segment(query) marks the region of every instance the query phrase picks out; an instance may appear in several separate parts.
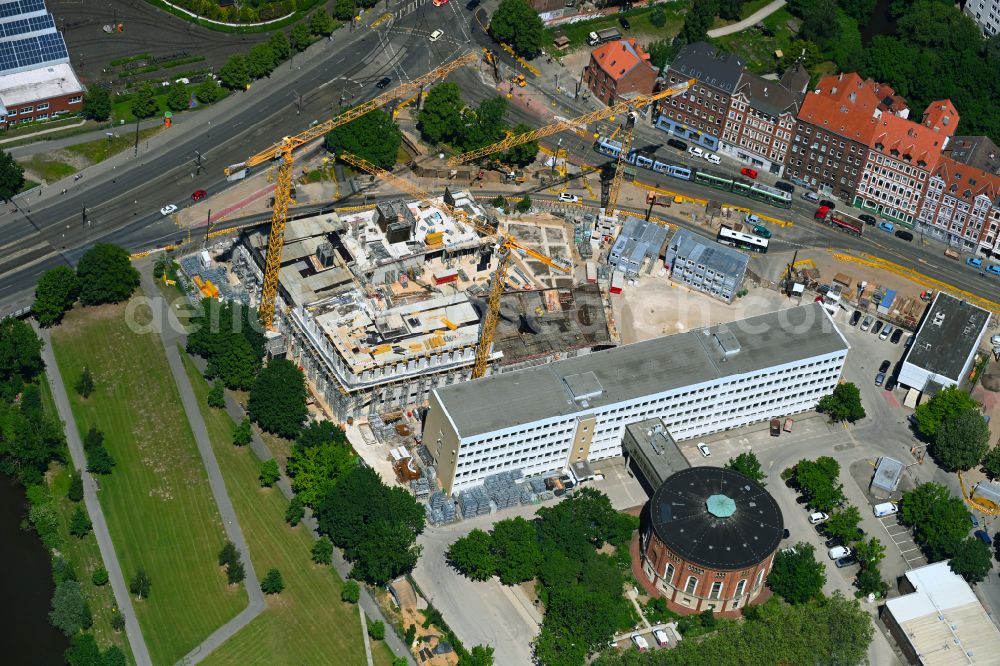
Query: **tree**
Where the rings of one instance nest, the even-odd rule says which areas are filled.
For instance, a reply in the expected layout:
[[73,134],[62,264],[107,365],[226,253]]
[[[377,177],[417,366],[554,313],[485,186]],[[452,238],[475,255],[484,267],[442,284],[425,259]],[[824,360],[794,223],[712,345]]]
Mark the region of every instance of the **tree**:
[[251,387],[266,351],[264,336],[255,311],[248,307],[237,303],[219,303],[213,299],[202,299],[198,312],[190,320],[191,331],[188,336],[186,348],[188,352],[206,359],[207,363],[205,373],[208,378],[219,377],[227,387],[235,389],[247,389]]
[[98,85],[93,85],[84,96],[82,106],[82,113],[85,118],[101,122],[108,120],[110,117],[112,109],[112,105],[110,96],[106,90]]
[[661,28],[665,26],[667,21],[667,17],[666,12],[662,5],[655,5],[650,13],[649,18],[650,23],[656,27]]
[[91,426],[84,436],[83,442],[84,450],[89,451],[102,445],[104,440],[103,433],[95,426]]
[[983,468],[989,477],[989,478],[994,480],[1000,477],[1000,446],[997,446],[990,449],[982,461]]
[[331,443],[321,445],[305,447],[296,444],[287,462],[287,473],[291,480],[293,489],[302,503],[313,508],[319,503],[336,481],[357,464],[357,459],[349,445],[345,443]]
[[804,494],[808,497],[810,506],[820,511],[829,512],[844,501],[843,488],[837,481],[839,474],[839,465],[836,460],[827,456],[822,456],[815,461],[801,460],[796,465],[796,480]]
[[284,32],[279,30],[274,32],[267,42],[271,49],[275,63],[282,63],[290,57],[292,48],[288,38]]
[[730,458],[724,467],[738,472],[763,485],[766,477],[758,458],[751,450],[740,454],[734,458]]
[[69,530],[70,534],[81,539],[91,532],[92,528],[92,523],[82,507],[78,505],[71,518]]
[[111,645],[104,653],[102,656],[101,666],[127,666],[127,661],[123,652],[117,645]]
[[314,543],[311,550],[311,558],[314,563],[321,565],[328,565],[332,563],[332,559],[333,545],[329,538],[324,536]]
[[353,0],[335,0],[334,7],[334,17],[339,20],[345,21],[349,20],[353,20],[354,3]]
[[140,567],[135,576],[130,583],[130,592],[140,599],[148,598],[151,587],[151,581],[144,569],[145,568]]
[[109,575],[107,571],[104,567],[98,567],[92,575],[92,583],[96,586],[101,587],[105,585],[109,582]]
[[12,197],[22,190],[25,182],[23,167],[6,151],[0,150],[0,197],[5,202],[9,202]]
[[86,399],[92,394],[95,389],[95,386],[93,378],[88,366],[85,366],[74,386],[77,393],[82,397]]
[[80,584],[76,581],[65,581],[57,586],[53,595],[49,620],[52,625],[68,636],[72,636],[82,629],[87,628],[92,622],[88,622],[90,614],[86,601],[82,593]]
[[491,536],[482,530],[474,529],[467,535],[453,542],[447,552],[447,558],[449,563],[462,574],[475,581],[484,581],[493,576],[497,568],[497,563],[493,553],[493,548]]
[[977,538],[968,536],[957,544],[951,556],[949,564],[953,572],[961,576],[971,584],[983,581],[988,575],[992,566],[992,559],[989,547]]
[[227,583],[231,585],[239,584],[241,582],[245,580],[246,574],[245,567],[241,560],[237,560],[230,563],[226,566]]
[[538,14],[526,0],[501,0],[499,7],[493,14],[489,24],[489,31],[493,37],[512,46],[517,54],[526,57],[532,57],[540,52],[544,37],[544,26]]
[[158,111],[158,105],[155,98],[156,92],[151,83],[146,82],[141,84],[131,98],[131,110],[134,117],[141,119],[148,118],[154,116]]
[[453,143],[458,139],[463,128],[462,111],[464,107],[458,85],[450,82],[443,82],[431,88],[417,116],[417,126],[423,140],[431,144]]
[[74,502],[80,502],[84,496],[84,489],[82,477],[78,472],[73,472],[71,476],[70,484],[67,495],[70,500]]
[[121,247],[113,244],[97,243],[82,256],[77,266],[77,277],[79,281],[81,303],[88,306],[126,301],[139,285],[140,279],[139,273],[131,264],[128,253]]
[[402,143],[402,133],[390,115],[380,110],[375,110],[349,123],[343,124],[328,133],[325,138],[325,145],[328,150],[337,155],[347,152],[357,156],[385,169],[391,169],[396,162],[399,149]]
[[494,653],[494,647],[486,645],[475,645],[467,655],[460,655],[459,658],[458,666],[494,666],[495,662]]
[[293,527],[297,526],[305,516],[305,506],[302,501],[298,496],[293,496],[286,510],[285,519],[288,524]]
[[505,129],[504,116],[506,112],[507,102],[505,98],[499,96],[495,96],[482,101],[476,110],[468,110],[463,115],[464,126],[461,135],[460,148],[465,151],[472,150],[494,143],[502,138]]
[[[513,147],[501,155],[501,159],[504,163],[522,167],[531,164],[535,159],[539,151],[539,144],[537,140],[527,142]],[[530,126],[524,123],[519,123],[512,129],[513,135],[520,135],[532,130]]]
[[918,433],[933,442],[939,429],[944,422],[954,418],[966,411],[979,409],[979,404],[971,398],[969,394],[954,386],[949,386],[938,393],[925,403],[918,406],[915,411],[914,416]]
[[521,213],[525,213],[529,212],[532,206],[532,202],[529,195],[525,195],[522,199],[517,202],[516,207],[517,212]]
[[259,478],[262,487],[271,487],[280,479],[280,471],[277,463],[273,458],[263,462],[260,467]]
[[501,195],[498,195],[491,200],[491,205],[495,208],[502,209],[506,208],[507,202],[505,198]]
[[0,383],[16,384],[18,390],[21,384],[31,382],[40,374],[44,367],[41,357],[42,342],[28,323],[11,317],[0,319]]
[[231,90],[241,90],[246,89],[250,82],[250,76],[246,59],[241,55],[234,53],[220,69],[218,77],[223,86]]
[[309,28],[305,22],[299,22],[292,28],[290,36],[290,42],[292,46],[297,52],[301,52],[307,49],[312,42],[312,35]]
[[940,466],[948,471],[967,471],[977,466],[983,458],[989,448],[989,427],[979,411],[969,409],[941,422],[934,439],[931,453]]
[[863,567],[875,568],[884,558],[886,553],[886,549],[879,539],[873,537],[867,541],[863,540],[857,541],[854,545],[854,549],[857,559],[861,562]]
[[367,632],[370,638],[374,640],[384,640],[385,636],[385,627],[384,622],[380,620],[367,622]]
[[87,462],[87,470],[92,473],[104,475],[110,474],[116,464],[115,460],[104,446],[98,446],[86,452]]
[[336,25],[330,16],[322,6],[311,15],[309,26],[310,32],[315,35],[325,37],[331,35],[335,29]]
[[837,5],[846,13],[860,24],[866,24],[871,18],[877,4],[877,0],[838,0]]
[[79,294],[79,285],[74,271],[66,266],[59,266],[45,272],[39,280],[35,292],[35,300],[32,306],[32,312],[41,326],[46,327],[60,323],[65,313],[71,309]]
[[275,358],[259,372],[251,390],[248,406],[248,414],[263,430],[293,440],[299,433],[307,415],[305,378],[301,370],[290,361],[283,358]]
[[189,108],[190,102],[190,94],[186,85],[181,82],[177,82],[169,86],[166,97],[166,104],[169,109],[174,112],[180,112]]
[[271,47],[268,42],[260,42],[252,47],[248,53],[246,59],[246,65],[249,76],[253,79],[259,79],[270,75],[275,67],[275,55]]
[[738,21],[741,17],[743,0],[717,0],[718,4],[717,13],[721,19],[729,21]]
[[496,572],[503,584],[510,585],[526,581],[535,577],[542,554],[538,544],[538,537],[535,525],[521,517],[506,519],[496,523],[492,532],[491,550],[495,558]]
[[261,588],[264,593],[270,595],[279,594],[284,590],[285,586],[281,573],[276,567],[269,570],[261,584]]
[[858,525],[861,521],[861,516],[857,507],[850,506],[839,511],[834,511],[826,522],[824,530],[826,534],[843,538],[845,542],[851,542],[856,540],[858,535]]
[[915,540],[932,563],[950,557],[968,533],[970,514],[961,498],[954,496],[945,486],[935,483],[923,483],[911,491],[903,493],[900,503],[900,516],[903,523],[914,528]]
[[406,629],[404,635],[404,644],[408,646],[412,646],[416,638],[417,628],[415,624],[409,624]]
[[93,635],[88,633],[77,633],[75,631],[71,639],[70,646],[65,653],[65,661],[70,666],[105,666],[104,659]]
[[233,438],[233,444],[236,446],[245,446],[252,441],[252,431],[250,419],[246,416],[234,427]]
[[117,632],[124,631],[126,624],[125,619],[122,613],[118,611],[118,609],[114,607],[113,612],[111,619],[111,625],[113,629]]
[[341,597],[342,601],[355,604],[358,603],[360,596],[360,587],[357,581],[348,578],[344,583],[341,593]]
[[829,415],[831,422],[840,422],[847,421],[853,423],[865,417],[866,413],[861,402],[860,392],[857,386],[848,382],[836,385],[832,394],[822,397],[817,406],[817,410]]
[[219,566],[226,566],[234,562],[239,561],[239,553],[234,543],[228,540],[218,554],[218,562]]
[[203,104],[211,104],[221,99],[224,93],[222,87],[213,79],[204,79],[195,89],[195,97],[197,101]]
[[772,569],[768,577],[768,585],[779,595],[791,604],[801,604],[820,597],[822,588],[826,581],[825,569],[822,563],[816,560],[814,546],[800,541],[792,551],[781,551],[775,557]]
[[208,406],[217,409],[225,409],[225,388],[221,381],[215,381],[207,395],[207,402]]

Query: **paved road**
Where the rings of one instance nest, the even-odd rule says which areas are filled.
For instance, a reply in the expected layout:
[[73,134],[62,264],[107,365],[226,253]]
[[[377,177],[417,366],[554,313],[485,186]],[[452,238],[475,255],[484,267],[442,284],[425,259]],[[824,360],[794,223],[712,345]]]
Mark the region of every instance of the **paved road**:
[[241,529],[233,506],[225,487],[225,482],[212,448],[204,419],[179,352],[178,345],[184,343],[184,333],[180,323],[154,283],[149,270],[148,261],[139,266],[142,278],[142,288],[154,312],[154,320],[162,322],[160,336],[171,372],[180,394],[182,403],[208,476],[209,483],[229,540],[233,542],[238,550],[246,570],[245,586],[248,593],[249,603],[245,609],[210,635],[179,661],[183,664],[194,664],[199,662],[265,610],[266,606],[247,543]]
[[780,9],[786,4],[786,0],[774,0],[745,19],[727,26],[711,30],[707,33],[710,38],[717,38],[742,31],[752,26],[761,21]]
[[97,483],[91,474],[86,471],[86,460],[79,430],[70,406],[65,386],[55,359],[49,330],[35,328],[43,341],[42,356],[47,369],[47,375],[59,416],[63,423],[73,466],[81,473],[84,484],[84,501],[93,526],[94,533],[104,565],[108,572],[110,582],[117,606],[125,619],[125,632],[137,666],[152,666],[152,662],[133,607],[124,575],[117,557],[100,501],[97,495]]

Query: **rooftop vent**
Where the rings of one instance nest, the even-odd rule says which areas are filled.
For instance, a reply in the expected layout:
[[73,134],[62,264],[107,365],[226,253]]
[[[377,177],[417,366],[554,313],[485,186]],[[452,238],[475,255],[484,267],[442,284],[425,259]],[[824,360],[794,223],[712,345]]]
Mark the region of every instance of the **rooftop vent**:
[[935,314],[932,324],[936,326],[941,326],[945,318],[945,313],[940,311]]

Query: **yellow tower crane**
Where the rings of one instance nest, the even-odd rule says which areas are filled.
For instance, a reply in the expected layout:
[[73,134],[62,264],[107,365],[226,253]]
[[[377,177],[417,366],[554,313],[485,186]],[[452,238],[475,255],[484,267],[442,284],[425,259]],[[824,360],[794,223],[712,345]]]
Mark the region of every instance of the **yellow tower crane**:
[[319,123],[292,137],[284,137],[281,141],[254,155],[242,163],[230,166],[225,171],[228,176],[232,171],[256,166],[270,160],[278,161],[278,169],[259,313],[262,324],[269,329],[273,328],[273,323],[284,234],[291,197],[294,164],[293,151],[303,145],[320,138],[332,130],[391,102],[419,90],[429,83],[446,76],[453,71],[478,59],[477,53],[470,52],[417,78],[350,109],[324,122]]
[[[498,265],[491,278],[486,310],[481,328],[472,375],[473,379],[485,376],[488,366],[499,315],[500,300],[504,290],[514,251],[520,251],[554,269],[564,273],[569,272],[569,268],[536,251],[522,245],[513,236],[474,219],[460,208],[449,207],[450,212],[462,222],[470,226],[497,245]],[[338,157],[345,162],[370,174],[412,196],[421,204],[427,206],[434,206],[430,195],[412,183],[359,157],[349,153],[342,153]]]
[[625,170],[626,158],[629,152],[632,141],[637,115],[635,111],[628,111],[626,115],[624,126],[624,133],[622,137],[622,143],[616,164],[615,171],[609,190],[609,194],[605,210],[605,215],[609,217],[614,215],[615,210]]

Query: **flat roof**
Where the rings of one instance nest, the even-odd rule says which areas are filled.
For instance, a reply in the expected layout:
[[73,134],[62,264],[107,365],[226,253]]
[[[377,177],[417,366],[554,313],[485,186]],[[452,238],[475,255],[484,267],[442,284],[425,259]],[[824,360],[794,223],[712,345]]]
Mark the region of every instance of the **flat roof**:
[[9,108],[32,102],[73,94],[82,94],[84,89],[69,63],[59,63],[0,76],[0,99],[5,107]]
[[632,454],[638,455],[650,466],[658,478],[646,480],[654,490],[664,481],[677,472],[690,467],[690,463],[681,452],[662,419],[656,418],[632,423],[626,426],[626,433],[629,437],[622,438],[624,443],[630,438],[636,443],[637,451]]
[[897,489],[904,467],[902,462],[884,455],[879,461],[874,474],[872,485],[885,490],[889,492],[893,492]]
[[960,375],[969,357],[975,353],[990,318],[989,312],[970,303],[939,291],[917,332],[906,357],[905,362],[929,372],[960,382]]
[[783,536],[784,525],[782,513],[776,501],[762,486],[736,471],[718,467],[692,467],[678,472],[666,480],[655,492],[650,501],[650,519],[655,535],[675,553],[689,562],[715,569],[731,570],[745,568],[762,562],[776,550]]
[[669,241],[667,252],[668,256],[680,256],[704,266],[709,269],[738,280],[742,277],[749,262],[749,256],[745,253],[733,248],[722,245],[709,238],[685,229],[679,229]]
[[[624,401],[836,352],[847,352],[849,345],[819,303],[810,304],[769,313],[726,324],[697,329],[535,367],[435,389],[440,402],[449,415],[460,437],[470,437],[550,418],[568,415]],[[601,394],[576,403],[566,388],[565,378],[592,372],[602,387]],[[731,348],[735,340],[739,349]]]

